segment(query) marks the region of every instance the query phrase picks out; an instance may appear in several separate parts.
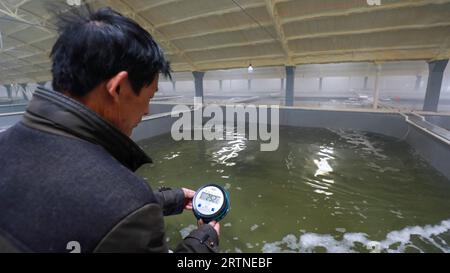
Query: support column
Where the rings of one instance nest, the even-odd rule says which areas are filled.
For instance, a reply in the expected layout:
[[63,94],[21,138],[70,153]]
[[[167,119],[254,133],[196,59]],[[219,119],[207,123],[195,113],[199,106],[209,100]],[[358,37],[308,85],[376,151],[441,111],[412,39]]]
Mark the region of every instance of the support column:
[[294,102],[294,86],[295,70],[295,66],[287,66],[285,67],[286,71],[286,86],[285,101],[285,105],[288,106],[293,106]]
[[251,84],[252,80],[250,79],[248,79],[248,90],[251,90]]
[[416,78],[415,87],[415,91],[419,90],[420,88],[421,83],[422,79],[422,76],[421,75],[417,75]]
[[26,88],[27,84],[25,83],[20,83],[19,85],[22,89],[22,94],[24,99],[28,101],[29,99],[27,95]]
[[433,61],[428,63],[429,69],[429,74],[427,87],[426,92],[423,109],[425,111],[432,111],[436,112],[438,108],[439,100],[444,72],[448,62],[448,59],[444,60]]
[[319,79],[319,91],[322,91],[323,83],[323,79],[321,76]]
[[173,92],[176,92],[176,81],[172,81],[172,88]]
[[223,89],[223,80],[219,80],[219,88],[221,92]]
[[368,76],[365,76],[364,79],[364,88],[362,89],[367,90],[368,84]]
[[284,78],[281,78],[281,86],[280,90],[284,90]]
[[5,86],[7,93],[9,99],[12,99],[12,85],[10,84],[9,84],[5,85]]
[[198,71],[194,71],[191,73],[193,73],[195,84],[195,97],[201,97],[201,101],[203,104],[203,79],[205,72]]
[[375,66],[377,67],[376,68],[375,85],[373,99],[373,109],[377,109],[378,108],[379,96],[379,89],[380,85],[379,82],[381,70],[381,66],[379,64]]

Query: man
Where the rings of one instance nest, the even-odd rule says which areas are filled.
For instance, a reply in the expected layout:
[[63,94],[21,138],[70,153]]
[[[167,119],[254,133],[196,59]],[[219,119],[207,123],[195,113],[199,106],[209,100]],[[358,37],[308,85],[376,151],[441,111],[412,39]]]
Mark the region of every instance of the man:
[[[159,72],[170,77],[170,67],[161,50],[149,34],[135,22],[108,8],[103,8],[95,12],[79,12],[76,16],[62,15],[58,38],[51,51],[53,86],[54,91],[38,87],[22,121],[0,134],[0,252],[168,252],[163,216],[177,214],[192,207],[193,191],[186,189],[162,189],[155,193],[146,182],[133,173],[138,167],[152,161],[129,137],[144,115],[148,114],[149,102],[157,90]],[[199,227],[183,240],[176,250],[180,252],[214,252],[218,250],[219,223],[213,222],[208,224],[199,223]]]

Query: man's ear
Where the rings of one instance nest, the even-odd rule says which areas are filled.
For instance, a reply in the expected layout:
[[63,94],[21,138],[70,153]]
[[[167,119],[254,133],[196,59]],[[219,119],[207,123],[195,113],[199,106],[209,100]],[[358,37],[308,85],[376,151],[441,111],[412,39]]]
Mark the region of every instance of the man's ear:
[[107,92],[113,99],[116,102],[120,101],[119,100],[119,96],[121,87],[125,86],[125,81],[127,80],[128,76],[128,72],[126,71],[121,71],[106,82],[106,86]]

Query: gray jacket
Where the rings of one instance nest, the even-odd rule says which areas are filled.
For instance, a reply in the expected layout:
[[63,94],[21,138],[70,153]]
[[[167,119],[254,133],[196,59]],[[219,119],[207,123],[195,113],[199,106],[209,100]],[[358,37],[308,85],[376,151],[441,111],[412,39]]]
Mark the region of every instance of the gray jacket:
[[[0,238],[0,252],[68,252],[76,248],[82,252],[168,252],[165,236],[164,216],[182,213],[184,206],[184,195],[181,189],[161,189],[155,192],[146,181],[135,175],[134,171],[143,164],[151,162],[150,158],[129,138],[84,105],[60,93],[44,89],[39,87],[29,105],[22,121],[0,134]],[[177,248],[175,252],[216,252],[218,248],[218,235],[210,225],[203,225],[187,236]]]

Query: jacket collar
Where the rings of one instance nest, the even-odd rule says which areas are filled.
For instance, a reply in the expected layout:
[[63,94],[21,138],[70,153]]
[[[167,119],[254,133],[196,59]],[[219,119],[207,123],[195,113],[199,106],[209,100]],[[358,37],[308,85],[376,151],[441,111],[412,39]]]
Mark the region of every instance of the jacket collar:
[[134,172],[136,170],[145,163],[152,163],[152,161],[136,143],[116,128],[93,111],[81,103],[64,95],[61,93],[49,90],[39,86],[34,93],[33,98],[30,102],[24,115],[22,122],[31,127],[41,130],[71,137],[76,137],[101,146],[105,149],[122,164]]

